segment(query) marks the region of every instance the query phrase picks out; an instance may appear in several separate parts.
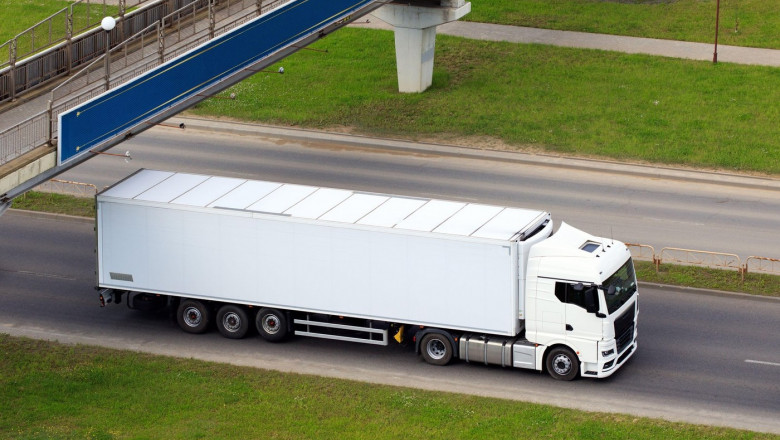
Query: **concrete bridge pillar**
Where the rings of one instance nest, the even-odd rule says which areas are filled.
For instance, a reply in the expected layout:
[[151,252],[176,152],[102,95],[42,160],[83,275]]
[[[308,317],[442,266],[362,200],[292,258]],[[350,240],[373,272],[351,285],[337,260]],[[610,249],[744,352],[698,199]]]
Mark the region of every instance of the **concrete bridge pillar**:
[[390,3],[376,10],[373,15],[394,27],[398,83],[399,91],[403,93],[416,93],[423,92],[431,85],[434,60],[436,29],[438,25],[457,20],[471,11],[471,3],[464,0],[436,0],[432,1],[420,0],[406,0],[402,3]]

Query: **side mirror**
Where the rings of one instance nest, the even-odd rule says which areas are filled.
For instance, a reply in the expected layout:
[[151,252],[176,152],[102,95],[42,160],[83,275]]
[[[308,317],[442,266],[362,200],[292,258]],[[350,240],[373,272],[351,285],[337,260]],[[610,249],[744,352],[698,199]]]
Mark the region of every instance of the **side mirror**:
[[584,291],[585,308],[588,313],[597,313],[599,310],[599,306],[597,293],[597,289],[595,287],[591,287]]

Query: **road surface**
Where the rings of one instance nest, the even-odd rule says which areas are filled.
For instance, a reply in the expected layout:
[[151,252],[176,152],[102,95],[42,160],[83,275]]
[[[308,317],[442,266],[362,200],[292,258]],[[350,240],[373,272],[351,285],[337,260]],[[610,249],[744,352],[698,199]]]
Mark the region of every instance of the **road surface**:
[[415,356],[411,349],[399,346],[379,347],[299,337],[281,344],[271,344],[254,337],[238,341],[224,339],[214,331],[205,335],[184,334],[167,314],[148,314],[129,310],[122,304],[100,309],[94,287],[94,225],[90,221],[32,216],[12,210],[0,218],[3,239],[0,243],[0,333],[111,347],[279,370],[338,377],[363,381],[523,400],[596,411],[611,411],[704,424],[721,425],[780,434],[780,322],[780,301],[689,294],[643,286],[640,291],[639,348],[634,358],[612,377],[602,381],[586,380],[562,383],[535,372],[457,363],[448,367],[432,367]]
[[375,147],[346,146],[313,138],[307,141],[264,135],[247,136],[160,127],[150,130],[112,150],[115,154],[131,151],[132,161],[113,156],[97,156],[59,177],[66,179],[95,184],[100,188],[113,183],[140,168],[149,168],[348,188],[387,193],[457,199],[551,211],[556,225],[562,220],[591,233],[632,243],[650,244],[659,252],[663,246],[737,254],[744,258],[752,255],[780,259],[778,235],[780,228],[780,184],[765,188],[707,183],[710,174],[701,173],[700,180],[663,178],[633,173],[621,174],[622,165],[595,162],[595,168],[583,169],[567,166],[567,161],[557,161],[553,164],[532,164],[487,158],[483,160],[441,155],[421,145],[417,154],[407,154]]

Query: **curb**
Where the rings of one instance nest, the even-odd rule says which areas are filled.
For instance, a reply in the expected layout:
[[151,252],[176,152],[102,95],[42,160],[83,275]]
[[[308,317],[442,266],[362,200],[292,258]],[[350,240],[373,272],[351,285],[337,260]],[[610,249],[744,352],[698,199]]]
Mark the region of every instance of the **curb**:
[[64,214],[25,210],[19,209],[11,208],[7,210],[6,214],[11,215],[16,215],[30,218],[71,221],[72,222],[93,224],[95,223],[95,219],[91,217],[83,217]]
[[188,117],[174,117],[168,120],[175,125],[182,123],[190,129],[237,135],[271,136],[305,142],[316,141],[363,148],[419,154],[436,155],[459,158],[496,161],[587,171],[594,171],[656,179],[673,180],[775,191],[780,191],[780,179],[769,177],[740,175],[724,172],[689,170],[660,166],[625,163],[615,161],[558,156],[550,154],[535,154],[512,151],[501,151],[462,146],[410,141],[397,139],[375,138],[360,135],[336,133],[310,129],[282,127],[243,122],[224,121],[186,116]]

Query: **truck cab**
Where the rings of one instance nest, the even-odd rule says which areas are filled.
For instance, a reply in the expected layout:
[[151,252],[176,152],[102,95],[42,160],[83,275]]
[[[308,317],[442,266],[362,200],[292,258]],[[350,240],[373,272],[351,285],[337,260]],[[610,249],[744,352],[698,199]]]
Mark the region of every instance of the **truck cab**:
[[623,242],[593,236],[563,223],[557,232],[547,239],[534,245],[529,251],[527,276],[525,284],[526,296],[525,338],[536,345],[536,370],[546,369],[554,378],[565,380],[578,376],[600,378],[609,376],[631,357],[636,349],[637,284],[630,252]]

